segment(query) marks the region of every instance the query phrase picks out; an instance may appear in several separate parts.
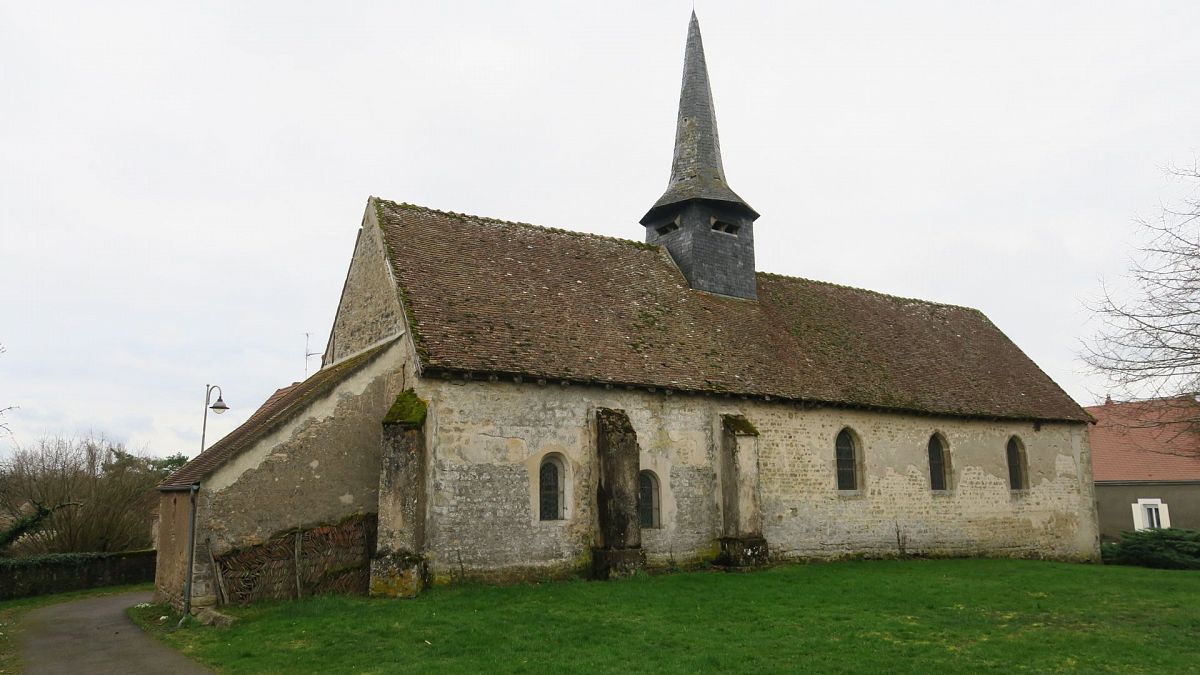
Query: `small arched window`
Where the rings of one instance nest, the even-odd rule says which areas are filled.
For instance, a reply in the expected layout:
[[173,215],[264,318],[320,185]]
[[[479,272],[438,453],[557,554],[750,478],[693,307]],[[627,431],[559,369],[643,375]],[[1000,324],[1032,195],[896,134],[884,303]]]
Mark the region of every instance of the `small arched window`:
[[1009,475],[1010,489],[1015,490],[1027,489],[1027,468],[1024,448],[1018,438],[1014,436],[1008,442],[1006,450],[1006,456]]
[[940,437],[936,433],[930,437],[928,444],[928,457],[931,489],[935,491],[944,491],[949,489],[949,464],[945,446]]
[[661,526],[660,515],[660,496],[659,483],[656,475],[652,471],[644,470],[639,473],[639,493],[638,506],[640,525],[644,528],[657,528]]
[[851,491],[860,489],[860,485],[858,466],[858,451],[853,436],[848,429],[843,429],[837,436],[835,445],[836,459],[837,489]]
[[562,520],[565,516],[565,501],[564,494],[565,472],[561,461],[555,456],[547,456],[540,465],[539,478],[539,502],[540,520]]

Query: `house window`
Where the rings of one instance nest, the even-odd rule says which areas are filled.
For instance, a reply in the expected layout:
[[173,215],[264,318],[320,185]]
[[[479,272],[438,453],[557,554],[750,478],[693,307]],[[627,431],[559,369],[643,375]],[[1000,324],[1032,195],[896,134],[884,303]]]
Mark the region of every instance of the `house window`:
[[1007,442],[1006,455],[1009,475],[1010,489],[1015,490],[1023,490],[1028,488],[1026,457],[1025,450],[1018,438],[1014,436]]
[[859,461],[857,448],[853,437],[849,429],[843,429],[837,436],[835,445],[836,457],[837,489],[845,491],[854,491],[860,489],[860,485],[858,465]]
[[539,489],[540,521],[561,520],[565,518],[565,498],[564,493],[565,473],[562,461],[556,456],[552,455],[546,457],[540,465],[539,478]]
[[1161,529],[1162,527],[1160,509],[1160,505],[1145,505],[1143,507],[1145,514],[1146,527],[1152,529]]
[[660,514],[660,493],[658,479],[652,471],[644,470],[639,473],[639,490],[638,509],[641,528],[656,528],[661,527]]
[[1146,498],[1148,499],[1138,499],[1136,504],[1132,504],[1135,530],[1170,528],[1170,521],[1168,505],[1157,499]]
[[656,228],[656,231],[659,236],[663,236],[679,229],[679,225],[675,222],[671,222]]
[[930,488],[935,491],[944,491],[949,489],[948,471],[949,465],[945,445],[936,433],[929,438],[928,447],[929,468],[930,476]]

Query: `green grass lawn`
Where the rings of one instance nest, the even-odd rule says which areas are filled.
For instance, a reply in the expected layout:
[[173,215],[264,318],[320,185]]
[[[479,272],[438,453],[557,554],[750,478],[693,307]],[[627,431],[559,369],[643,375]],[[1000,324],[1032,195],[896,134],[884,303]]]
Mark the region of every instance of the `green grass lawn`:
[[192,627],[172,631],[174,619],[159,623],[162,607],[134,611],[141,622],[189,655],[224,672],[437,672],[670,671],[969,672],[979,671],[1194,673],[1200,662],[1200,573],[1123,567],[1010,560],[910,560],[797,565],[744,574],[702,572],[645,577],[616,582],[563,582],[529,586],[440,588],[412,601],[327,597],[227,609],[239,622],[227,629]]
[[37,596],[12,600],[0,601],[0,674],[16,673],[21,671],[18,650],[18,642],[21,629],[21,617],[30,610],[49,605],[79,599],[137,591],[146,591],[153,590],[153,583],[139,584],[88,589],[52,595]]

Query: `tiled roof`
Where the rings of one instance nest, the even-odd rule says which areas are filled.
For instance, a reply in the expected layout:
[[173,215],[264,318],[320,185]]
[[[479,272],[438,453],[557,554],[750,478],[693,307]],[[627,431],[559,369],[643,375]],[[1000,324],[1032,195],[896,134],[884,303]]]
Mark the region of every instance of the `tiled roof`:
[[759,273],[757,302],[692,291],[665,249],[631,241],[450,213],[375,199],[374,203],[424,370],[508,374],[579,382],[629,384],[683,391],[755,395],[821,403],[965,416],[1083,421],[1091,418],[978,310],[896,297],[816,281]]
[[332,388],[370,362],[388,346],[389,342],[324,368],[303,381],[278,390],[272,395],[241,425],[180,468],[159,485],[159,489],[182,489],[200,481],[235,456],[303,410],[309,402],[329,392]]
[[1190,397],[1098,405],[1086,408],[1097,420],[1090,434],[1095,481],[1200,481],[1200,434],[1195,425],[1200,415],[1200,404]]

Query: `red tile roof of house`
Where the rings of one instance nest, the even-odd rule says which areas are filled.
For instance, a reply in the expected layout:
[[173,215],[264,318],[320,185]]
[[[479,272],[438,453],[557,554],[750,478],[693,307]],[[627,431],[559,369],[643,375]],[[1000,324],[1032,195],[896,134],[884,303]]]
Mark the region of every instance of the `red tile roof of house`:
[[1196,426],[1200,416],[1200,405],[1191,396],[1135,402],[1111,403],[1086,408],[1098,421],[1091,429],[1091,441],[1095,481],[1200,481],[1200,429]]
[[637,385],[681,391],[762,396],[805,402],[958,416],[1089,422],[1090,417],[979,311],[809,280],[759,273],[757,302],[693,291],[665,249],[637,242],[446,212],[372,199],[425,374],[439,371],[514,375],[585,383]]
[[157,487],[161,490],[185,489],[198,482],[257,441],[304,410],[307,404],[332,390],[336,385],[369,363],[393,342],[388,342],[320,370],[304,381],[279,389],[266,400],[245,422],[176,471]]

